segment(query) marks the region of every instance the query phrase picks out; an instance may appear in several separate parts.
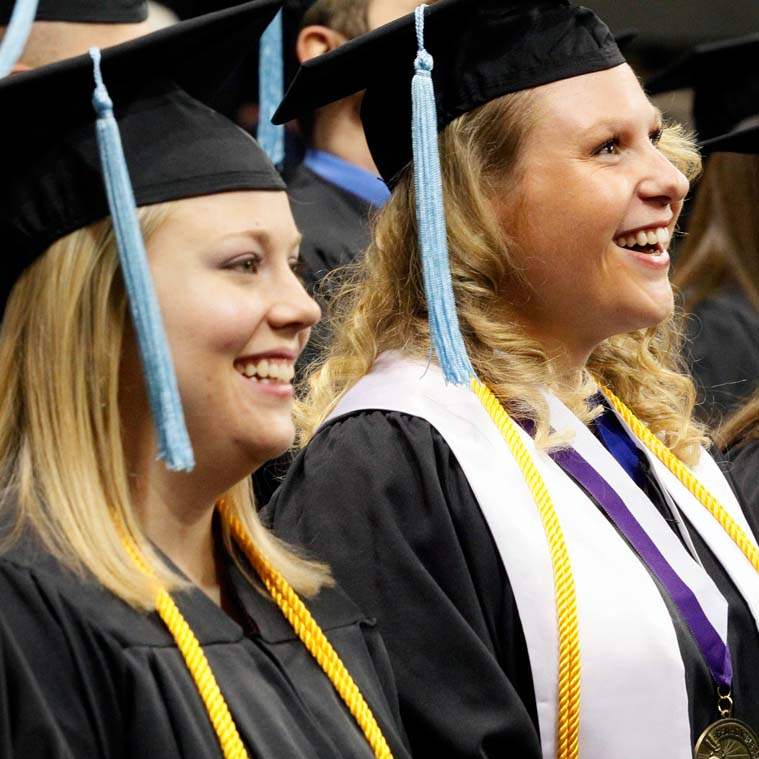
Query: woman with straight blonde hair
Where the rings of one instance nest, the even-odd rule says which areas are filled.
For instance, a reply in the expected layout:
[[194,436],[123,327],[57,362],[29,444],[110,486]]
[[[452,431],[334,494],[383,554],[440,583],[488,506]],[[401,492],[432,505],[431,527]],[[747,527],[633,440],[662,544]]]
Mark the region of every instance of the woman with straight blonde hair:
[[278,536],[301,542],[330,564],[339,583],[374,617],[385,640],[398,682],[402,716],[414,756],[617,759],[644,756],[684,759],[751,753],[759,743],[759,692],[753,672],[759,664],[759,550],[729,485],[703,447],[704,431],[693,419],[694,385],[677,363],[679,332],[673,309],[668,250],[689,184],[701,164],[692,143],[679,128],[664,125],[621,55],[608,28],[591,12],[561,0],[443,0],[302,66],[274,120],[284,120],[352,91],[365,90],[361,114],[372,154],[393,195],[377,219],[370,248],[338,301],[333,347],[311,380],[300,412],[305,446],[266,512]]
[[[295,275],[299,241],[282,180],[253,138],[209,107],[220,84],[279,10],[279,0],[260,0],[208,15],[114,48],[9,78],[0,83],[0,112],[16,115],[1,124],[3,177],[0,189],[0,237],[4,245],[0,350],[0,756],[6,759],[155,756],[198,759],[406,757],[389,663],[375,629],[334,585],[325,566],[305,560],[266,531],[257,517],[250,489],[250,471],[292,444],[293,365],[320,313]],[[52,131],[45,115],[61,114]]]

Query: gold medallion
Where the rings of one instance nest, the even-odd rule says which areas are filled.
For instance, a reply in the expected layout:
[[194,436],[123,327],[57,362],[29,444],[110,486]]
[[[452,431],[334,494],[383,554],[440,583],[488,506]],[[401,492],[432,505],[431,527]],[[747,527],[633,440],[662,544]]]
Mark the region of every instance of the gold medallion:
[[759,759],[759,738],[752,728],[740,720],[729,718],[721,719],[707,727],[701,735],[696,744],[695,751],[695,759]]

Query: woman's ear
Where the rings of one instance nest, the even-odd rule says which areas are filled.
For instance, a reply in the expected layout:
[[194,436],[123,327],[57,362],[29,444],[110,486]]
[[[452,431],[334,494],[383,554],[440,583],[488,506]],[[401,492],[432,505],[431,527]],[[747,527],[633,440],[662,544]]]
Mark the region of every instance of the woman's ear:
[[300,32],[296,42],[296,52],[298,59],[301,64],[306,61],[328,52],[347,42],[346,36],[328,27],[319,25],[305,26]]

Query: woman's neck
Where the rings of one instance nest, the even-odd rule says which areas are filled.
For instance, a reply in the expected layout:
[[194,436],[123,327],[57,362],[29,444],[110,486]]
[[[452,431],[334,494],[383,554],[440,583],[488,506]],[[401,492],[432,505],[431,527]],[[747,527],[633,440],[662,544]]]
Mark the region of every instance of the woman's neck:
[[133,474],[131,478],[133,500],[135,512],[146,535],[185,575],[216,603],[220,603],[220,590],[214,548],[213,523],[216,496],[203,487],[203,479],[196,472],[186,474],[167,471],[161,461],[151,461],[145,474]]

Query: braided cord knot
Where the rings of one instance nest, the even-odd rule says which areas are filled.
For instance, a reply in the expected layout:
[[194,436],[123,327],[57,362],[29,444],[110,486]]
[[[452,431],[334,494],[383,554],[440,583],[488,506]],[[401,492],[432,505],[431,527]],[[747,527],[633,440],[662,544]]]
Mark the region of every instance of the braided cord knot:
[[93,107],[97,115],[101,117],[109,115],[113,109],[113,104],[103,79],[101,67],[101,50],[97,47],[90,47],[89,54],[93,63],[93,71],[95,83],[95,87],[93,91],[92,100]]
[[424,49],[420,49],[417,53],[414,63],[415,73],[417,74],[430,76],[434,66],[434,60],[431,54]]

